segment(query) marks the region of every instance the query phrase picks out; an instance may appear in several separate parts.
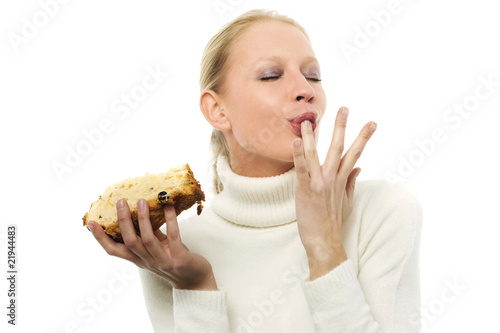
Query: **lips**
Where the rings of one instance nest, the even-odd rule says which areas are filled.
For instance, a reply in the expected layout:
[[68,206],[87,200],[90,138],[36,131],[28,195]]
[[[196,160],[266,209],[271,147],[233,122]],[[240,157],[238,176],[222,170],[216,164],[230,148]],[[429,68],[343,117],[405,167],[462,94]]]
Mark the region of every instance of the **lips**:
[[301,123],[306,120],[308,120],[311,122],[313,131],[315,130],[317,123],[316,125],[317,116],[315,113],[311,112],[307,112],[302,114],[301,114],[289,120],[289,123],[291,127],[292,132],[296,135],[300,137],[302,136],[301,133]]

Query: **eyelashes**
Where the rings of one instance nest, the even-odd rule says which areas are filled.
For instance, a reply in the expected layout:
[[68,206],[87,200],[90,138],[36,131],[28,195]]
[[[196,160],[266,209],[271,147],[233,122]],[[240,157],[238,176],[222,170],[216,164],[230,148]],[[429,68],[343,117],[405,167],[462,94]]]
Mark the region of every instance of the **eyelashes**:
[[267,81],[278,80],[276,79],[280,78],[281,75],[277,76],[271,76],[261,77],[260,80],[263,81]]
[[[262,81],[274,81],[280,78],[280,76],[271,76],[269,77],[263,77],[259,79]],[[323,81],[321,79],[313,78],[305,78],[308,80],[315,82],[319,82]]]
[[[262,81],[274,81],[279,79],[283,74],[281,73],[264,73],[259,79]],[[322,80],[316,76],[308,76],[304,75],[308,81],[309,80],[315,82],[321,82]]]

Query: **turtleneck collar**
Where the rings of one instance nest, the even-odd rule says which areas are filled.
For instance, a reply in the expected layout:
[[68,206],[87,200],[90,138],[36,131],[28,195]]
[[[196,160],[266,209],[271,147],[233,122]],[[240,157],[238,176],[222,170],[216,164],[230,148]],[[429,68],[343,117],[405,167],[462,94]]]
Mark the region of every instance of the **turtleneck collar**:
[[223,186],[223,190],[213,198],[211,207],[213,211],[223,218],[233,223],[244,226],[253,227],[271,227],[285,224],[296,221],[295,202],[295,198],[296,172],[294,167],[283,174],[271,177],[247,177],[235,174],[231,169],[226,158],[220,155],[217,160],[217,170]]

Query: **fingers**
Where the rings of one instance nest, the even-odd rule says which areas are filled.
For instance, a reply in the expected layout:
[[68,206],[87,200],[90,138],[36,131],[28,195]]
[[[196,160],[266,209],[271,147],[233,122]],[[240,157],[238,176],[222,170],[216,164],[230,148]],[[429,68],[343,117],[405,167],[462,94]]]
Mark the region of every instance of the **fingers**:
[[153,232],[153,233],[157,238],[160,242],[161,242],[165,240],[167,240],[167,236],[159,229],[158,229]]
[[328,150],[324,165],[323,164],[324,175],[333,177],[337,174],[344,149],[345,134],[347,123],[348,112],[348,108],[344,107],[341,107],[338,112],[336,117],[334,130],[329,150]]
[[[117,202],[117,213],[120,230],[124,243],[118,243],[111,239],[96,222],[89,221],[88,226],[96,239],[109,255],[116,256],[132,262],[141,268],[149,266],[155,268],[159,265],[164,265],[161,267],[170,267],[172,260],[188,248],[181,242],[175,209],[170,205],[164,207],[164,212],[167,223],[167,235],[163,234],[159,229],[153,232],[151,225],[149,211],[149,207],[146,201],[142,199],[138,201],[137,206],[139,223],[139,227],[141,232],[141,238],[137,235],[132,222],[130,210],[127,201],[122,199]],[[169,251],[166,251],[160,242],[167,240]]]
[[118,221],[120,232],[124,241],[125,245],[130,246],[130,245],[134,246],[137,241],[138,237],[134,228],[131,217],[130,209],[126,200],[121,199],[117,201],[116,205]]
[[316,147],[316,143],[313,132],[311,122],[306,120],[301,123],[301,130],[303,145],[304,154],[312,185],[319,184],[323,182],[320,163]]
[[351,172],[355,164],[360,157],[368,141],[376,130],[377,124],[374,122],[369,122],[361,129],[360,133],[342,159],[339,168],[338,172],[339,176],[343,179],[347,178]]
[[322,176],[320,163],[316,147],[316,143],[313,132],[311,122],[306,120],[301,123],[301,129],[302,139],[295,139],[293,146],[293,151],[294,163],[296,170],[298,179],[300,183],[304,184],[310,180],[313,184],[318,184],[322,183]]
[[125,245],[129,248],[135,253],[144,258],[145,257],[144,250],[141,239],[136,233],[131,217],[130,209],[126,200],[120,198],[116,205],[118,220],[120,231]]
[[164,205],[164,211],[166,222],[166,233],[169,243],[170,253],[173,259],[174,258],[184,251],[184,247],[181,240],[179,230],[176,213],[174,207],[171,205]]
[[137,201],[138,218],[142,244],[153,259],[154,258],[157,260],[165,258],[165,253],[160,243],[166,236],[158,229],[158,231],[165,237],[160,238],[153,232],[151,223],[150,221],[149,206],[146,200],[142,199]]
[[[121,198],[117,203],[117,209],[118,221],[124,244],[143,261],[142,266],[146,264],[153,267],[159,261],[164,258],[163,251],[157,251],[161,247],[156,238],[152,237],[152,229],[149,217],[149,208],[144,200],[139,200],[137,209],[138,209],[139,228],[141,229],[141,237],[138,236],[132,222],[130,210],[127,201]],[[147,248],[144,242],[144,236],[142,233],[144,231],[148,244]]]
[[293,144],[293,154],[294,164],[297,176],[298,184],[308,184],[309,176],[306,159],[305,158],[305,154],[303,149],[302,140],[297,138]]
[[356,139],[347,152],[342,156],[344,149],[345,134],[347,123],[348,110],[345,106],[339,109],[337,114],[334,132],[332,137],[332,141],[323,166],[324,176],[329,177],[327,176],[339,177],[346,182],[355,164],[360,157],[368,141],[376,129],[377,124],[374,122],[370,122],[365,125]]
[[93,221],[89,221],[88,226],[94,237],[97,241],[109,255],[118,257],[132,262],[138,266],[142,268],[142,260],[123,244],[122,243],[118,243],[113,240],[106,234],[102,228],[97,222]]
[[355,185],[356,180],[359,175],[361,171],[361,169],[359,168],[355,168],[350,174],[347,181],[346,188],[346,195],[349,201],[352,202],[354,193]]

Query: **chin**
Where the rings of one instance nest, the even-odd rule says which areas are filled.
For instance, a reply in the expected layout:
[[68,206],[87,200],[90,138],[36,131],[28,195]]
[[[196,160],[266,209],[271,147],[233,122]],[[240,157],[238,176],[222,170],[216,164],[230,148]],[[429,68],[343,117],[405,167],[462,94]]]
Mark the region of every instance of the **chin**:
[[266,155],[278,161],[286,163],[293,163],[294,161],[292,147],[293,143],[296,138],[293,138],[293,139],[286,142],[285,144],[281,145]]

